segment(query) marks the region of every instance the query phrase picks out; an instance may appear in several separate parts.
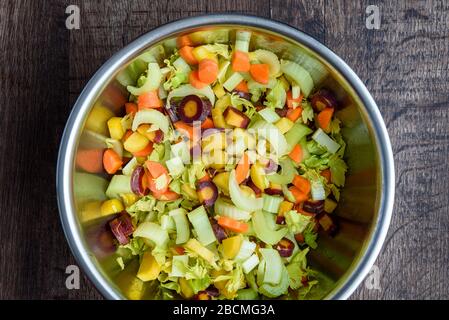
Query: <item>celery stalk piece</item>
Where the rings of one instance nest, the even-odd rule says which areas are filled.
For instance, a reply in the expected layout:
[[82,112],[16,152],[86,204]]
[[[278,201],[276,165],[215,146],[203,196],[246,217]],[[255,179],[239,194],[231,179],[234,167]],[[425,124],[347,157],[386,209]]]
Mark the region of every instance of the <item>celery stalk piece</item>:
[[188,218],[195,230],[199,241],[202,245],[206,246],[216,241],[216,238],[211,225],[206,211],[203,205],[188,213]]
[[132,189],[131,188],[131,178],[130,176],[122,175],[114,175],[112,178],[106,191],[106,195],[110,198],[115,198],[120,199],[120,194],[126,194],[133,193]]
[[169,128],[169,122],[168,118],[164,114],[157,110],[153,109],[143,109],[145,110],[138,111],[135,116],[133,121],[132,128],[133,131],[136,131],[138,127],[142,124],[151,124],[155,125],[162,130],[164,134],[168,134]]
[[285,74],[287,78],[291,79],[300,86],[301,90],[306,98],[308,97],[314,87],[314,83],[312,78],[308,71],[301,66],[294,62],[286,60],[282,60],[281,63],[281,71]]
[[261,211],[256,211],[253,216],[253,227],[257,237],[264,242],[271,245],[274,245],[280,241],[285,235],[289,230],[286,228],[282,228],[278,230],[274,230],[269,227],[269,224],[265,217],[264,213]]
[[151,240],[158,247],[162,248],[166,248],[169,241],[169,237],[167,231],[163,229],[160,225],[152,222],[141,222],[137,227],[133,234],[134,237],[142,237]]
[[248,52],[249,48],[249,45],[251,37],[251,32],[247,31],[237,31],[236,33],[236,37],[235,50],[244,52]]
[[281,119],[280,118],[278,114],[271,108],[268,107],[263,109],[258,112],[261,117],[266,121],[269,123],[274,123]]
[[172,261],[172,269],[170,273],[169,272],[169,277],[184,277],[186,272],[186,266],[188,265],[189,259],[188,255],[176,255],[178,256],[173,256]]
[[320,128],[312,135],[312,139],[318,143],[320,145],[324,147],[330,152],[334,154],[337,152],[340,147],[340,145],[331,138]]
[[244,273],[248,274],[250,272],[258,265],[260,261],[257,255],[258,254],[253,254],[252,256],[243,262],[242,266]]
[[294,146],[300,142],[302,138],[312,133],[312,129],[311,129],[305,125],[300,123],[295,123],[293,127],[285,134],[285,138],[290,149],[293,149]]
[[182,208],[178,208],[170,211],[168,216],[172,217],[175,223],[176,231],[176,244],[180,244],[184,243],[188,241],[190,237],[190,232],[189,223],[187,218],[187,214],[186,210]]
[[128,91],[132,94],[136,96],[140,95],[146,92],[151,91],[158,89],[162,81],[163,76],[159,66],[158,63],[153,62],[148,64],[148,67],[146,79],[144,83],[141,87],[127,86]]
[[262,197],[263,199],[263,210],[264,210],[268,212],[276,214],[278,212],[279,208],[280,205],[283,200],[283,197],[278,196],[274,196],[270,195],[264,193]]
[[277,250],[269,248],[260,248],[259,251],[263,257],[266,263],[264,278],[263,282],[275,285],[280,283],[281,279],[283,264],[282,260]]
[[230,92],[243,80],[243,76],[239,73],[238,72],[234,72],[223,84],[223,86],[226,90]]
[[249,212],[253,212],[262,209],[263,205],[263,200],[260,198],[256,198],[245,196],[242,192],[236,180],[235,174],[235,170],[232,170],[229,179],[229,190],[232,202],[239,208]]

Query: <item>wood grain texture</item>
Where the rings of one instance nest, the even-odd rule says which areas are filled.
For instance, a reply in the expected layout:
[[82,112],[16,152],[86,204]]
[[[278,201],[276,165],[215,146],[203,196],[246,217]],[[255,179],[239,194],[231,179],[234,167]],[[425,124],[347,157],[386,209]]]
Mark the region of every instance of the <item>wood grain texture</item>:
[[[98,299],[102,298],[87,279],[82,279],[80,290],[66,290],[65,284],[65,266],[75,263],[66,243],[60,226],[55,193],[55,166],[59,140],[72,104],[90,77],[110,56],[142,33],[159,25],[183,17],[215,12],[241,12],[272,18],[302,29],[327,45],[350,65],[366,85],[378,103],[391,137],[396,165],[396,203],[391,226],[383,250],[376,263],[381,273],[381,290],[368,290],[362,283],[351,299],[449,299],[449,65],[449,5],[447,1],[363,1],[321,0],[317,1],[237,0],[216,1],[208,0],[167,0],[149,1],[140,0],[30,1],[0,1],[0,152],[0,210],[3,219],[0,228],[0,299]],[[81,10],[81,30],[65,30],[65,9],[68,4],[78,4]],[[382,24],[380,30],[369,30],[365,28],[366,7],[371,4],[379,5]]]

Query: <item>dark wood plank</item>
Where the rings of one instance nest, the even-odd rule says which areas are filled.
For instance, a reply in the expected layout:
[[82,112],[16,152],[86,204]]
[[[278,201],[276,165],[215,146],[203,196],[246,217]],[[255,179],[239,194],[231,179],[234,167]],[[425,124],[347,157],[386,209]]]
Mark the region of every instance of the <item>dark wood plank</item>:
[[[380,290],[369,290],[361,285],[352,298],[357,299],[404,299],[449,298],[448,266],[449,258],[448,244],[449,208],[448,186],[449,172],[449,128],[448,124],[449,110],[448,54],[449,48],[449,7],[446,1],[364,1],[360,2],[328,1],[326,5],[326,44],[344,59],[357,73],[366,84],[379,106],[389,131],[395,156],[396,172],[396,200],[393,218],[384,248],[376,263],[381,273]],[[365,8],[370,4],[378,5],[381,13],[381,30],[369,30],[365,28]]]
[[[6,1],[0,3],[0,99],[9,102],[0,106],[0,164],[0,210],[3,214],[0,236],[2,243],[0,247],[0,298],[96,299],[101,297],[89,281],[83,277],[80,290],[66,290],[64,283],[66,266],[75,263],[61,231],[55,197],[55,164],[59,140],[72,104],[90,77],[112,54],[143,33],[161,24],[183,17],[215,12],[239,12],[271,17],[301,29],[323,42],[345,60],[363,80],[379,105],[391,137],[396,164],[396,199],[394,215],[384,248],[376,263],[381,270],[381,290],[369,290],[362,284],[351,298],[364,299],[449,298],[449,197],[447,191],[449,187],[449,74],[449,4],[445,1],[360,1],[326,0],[314,1],[240,0],[212,1],[177,0],[162,1],[128,0],[72,1],[81,7],[81,30],[68,31],[64,28],[66,1]],[[381,30],[365,29],[365,7],[376,3],[381,11]]]

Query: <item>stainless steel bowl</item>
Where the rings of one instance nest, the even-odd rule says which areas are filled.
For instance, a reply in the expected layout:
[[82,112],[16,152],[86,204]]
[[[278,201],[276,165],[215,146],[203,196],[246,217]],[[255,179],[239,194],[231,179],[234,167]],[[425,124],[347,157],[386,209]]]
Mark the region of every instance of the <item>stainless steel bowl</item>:
[[[394,163],[388,134],[378,107],[362,82],[346,63],[322,44],[302,32],[283,24],[258,17],[238,15],[210,15],[184,19],[164,25],[142,36],[117,53],[102,66],[88,83],[76,102],[67,123],[60,146],[57,170],[57,192],[61,219],[67,240],[79,264],[101,293],[108,299],[151,298],[152,290],[135,278],[135,264],[122,271],[118,267],[108,233],[104,232],[107,219],[100,216],[98,208],[99,201],[105,198],[104,192],[107,183],[103,174],[92,174],[84,173],[76,167],[76,159],[82,149],[104,148],[97,134],[106,131],[105,119],[118,111],[126,100],[126,94],[123,85],[132,80],[140,63],[139,56],[148,50],[171,50],[176,44],[177,37],[189,34],[194,41],[203,42],[232,40],[237,29],[250,29],[253,33],[251,46],[271,49],[282,57],[294,58],[300,54],[307,54],[328,71],[329,75],[320,85],[333,89],[342,105],[339,115],[345,126],[343,133],[348,144],[346,158],[350,168],[337,213],[340,218],[340,231],[335,238],[321,237],[319,247],[309,254],[310,262],[328,279],[314,298],[347,299],[366,276],[379,253],[387,232],[392,212],[394,196]],[[101,165],[99,158],[91,164]]]

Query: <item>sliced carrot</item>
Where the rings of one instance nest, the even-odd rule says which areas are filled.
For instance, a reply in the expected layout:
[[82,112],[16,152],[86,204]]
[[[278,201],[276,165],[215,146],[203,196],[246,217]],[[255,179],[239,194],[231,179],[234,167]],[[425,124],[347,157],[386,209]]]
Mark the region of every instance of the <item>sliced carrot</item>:
[[149,172],[152,177],[156,179],[157,178],[164,174],[168,174],[168,170],[162,164],[158,162],[147,160],[145,163],[145,165]]
[[222,227],[226,229],[230,230],[234,232],[243,233],[247,232],[249,227],[247,223],[238,221],[228,217],[224,216],[219,216],[217,220],[217,223]]
[[191,65],[195,65],[198,64],[198,61],[193,54],[193,50],[194,48],[190,46],[183,46],[179,51],[180,56],[189,64]]
[[250,71],[250,63],[249,56],[247,52],[237,51],[235,51],[232,58],[232,70],[236,72],[246,72]]
[[182,135],[186,136],[191,140],[193,141],[194,136],[193,127],[189,125],[184,122],[180,121],[174,123],[174,127],[179,131],[180,131]]
[[160,108],[162,105],[162,101],[159,99],[158,92],[155,90],[151,91],[150,91],[143,94],[138,97],[138,109],[141,110],[145,109]]
[[288,108],[293,109],[295,108],[294,104],[300,104],[302,100],[302,95],[295,99],[292,98],[292,93],[293,92],[289,91],[287,93],[287,104]]
[[329,132],[330,130],[330,126],[332,118],[334,112],[334,108],[325,107],[317,116],[317,120],[319,127],[325,131],[325,132]]
[[200,182],[210,181],[211,179],[209,175],[209,174],[206,173],[202,178],[197,181]]
[[99,173],[103,172],[103,165],[102,161],[103,157],[104,149],[78,149],[76,156],[76,166],[81,169],[87,172],[92,173]]
[[303,155],[303,151],[300,145],[298,144],[296,145],[295,145],[291,152],[290,152],[288,156],[297,164],[298,164],[302,161]]
[[292,182],[294,186],[298,189],[303,193],[307,195],[310,193],[311,187],[309,180],[299,175],[295,175],[295,176]]
[[200,81],[204,83],[209,84],[213,83],[217,78],[219,69],[218,67],[218,63],[211,59],[209,59],[205,58],[207,59],[203,59],[199,62],[198,71],[198,77]]
[[186,46],[192,46],[193,44],[189,36],[190,35],[184,35],[177,38],[177,46],[178,48],[182,48]]
[[252,64],[250,67],[250,73],[253,79],[258,82],[262,84],[268,84],[269,78],[269,68],[268,64]]
[[287,113],[286,117],[292,121],[292,122],[296,122],[298,120],[302,113],[302,108],[300,107],[298,107],[294,109],[289,109],[287,112]]
[[185,249],[183,247],[179,246],[175,246],[174,248],[173,246],[174,251],[179,255],[183,255],[185,253]]
[[126,114],[134,114],[138,111],[138,107],[135,103],[129,102],[124,104],[126,105],[125,106]]
[[170,190],[167,191],[163,193],[153,192],[153,196],[158,200],[168,201],[172,201],[177,199],[181,196],[179,194],[174,192]]
[[250,162],[247,153],[244,153],[243,157],[240,160],[236,167],[236,171],[235,171],[237,183],[242,183],[247,177],[249,172],[250,166]]
[[201,129],[207,129],[214,128],[215,126],[211,118],[207,117],[202,123],[201,125]]
[[132,130],[127,130],[122,138],[122,142],[125,142],[129,137],[130,136],[134,133],[133,132]]
[[[153,193],[162,194],[168,191],[169,186],[170,178],[168,174],[165,173],[163,174],[157,178],[152,177],[151,174],[149,174],[148,179],[148,186],[149,188]],[[156,179],[160,178],[161,176],[165,176],[165,181],[167,182],[163,185],[157,185],[156,183]]]
[[296,187],[294,186],[293,186],[289,188],[289,190],[292,194],[296,201],[296,203],[300,203],[305,201],[308,199],[308,195],[304,193]]
[[208,84],[203,82],[199,79],[198,70],[194,70],[190,72],[189,77],[189,82],[194,88],[201,89],[207,86]]
[[145,157],[151,154],[153,150],[153,143],[151,142],[149,142],[145,148],[139,151],[133,153],[133,156],[138,157]]
[[248,93],[249,93],[249,91],[247,83],[245,80],[242,80],[234,89],[241,92]]
[[107,173],[111,174],[115,174],[117,171],[122,165],[122,160],[118,154],[112,149],[108,149],[104,152],[103,157],[103,165]]
[[331,173],[330,169],[326,169],[322,171],[321,171],[320,175],[324,177],[326,179],[327,183],[330,183],[331,181]]

